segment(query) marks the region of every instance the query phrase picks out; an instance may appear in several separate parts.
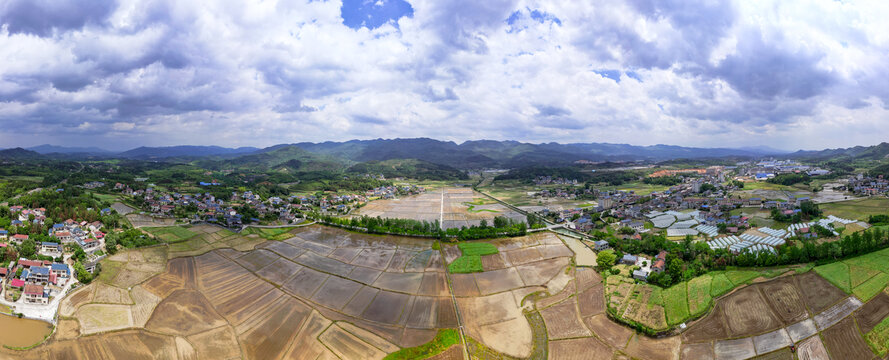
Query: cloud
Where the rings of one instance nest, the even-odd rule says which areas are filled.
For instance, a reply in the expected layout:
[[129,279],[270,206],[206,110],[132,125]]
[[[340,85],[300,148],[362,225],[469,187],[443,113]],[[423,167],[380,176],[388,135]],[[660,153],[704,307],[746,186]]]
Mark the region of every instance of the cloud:
[[[0,143],[18,147],[46,143],[48,134],[63,146],[95,141],[115,147],[190,143],[263,146],[287,142],[423,136],[457,141],[488,138],[530,141],[660,143],[705,146],[833,147],[880,142],[889,102],[889,64],[889,26],[882,17],[889,5],[881,3],[782,1],[632,0],[563,2],[527,0],[457,1],[410,0],[276,1],[251,2],[147,0],[88,1],[9,0],[0,4],[0,64]],[[869,131],[839,130],[838,118],[850,129],[873,129]]]
[[80,29],[88,24],[102,24],[116,7],[116,3],[112,0],[79,1],[75,0],[8,0],[0,6],[0,22],[7,26],[8,31],[13,34],[21,33],[42,36],[51,36],[53,31],[60,32]]

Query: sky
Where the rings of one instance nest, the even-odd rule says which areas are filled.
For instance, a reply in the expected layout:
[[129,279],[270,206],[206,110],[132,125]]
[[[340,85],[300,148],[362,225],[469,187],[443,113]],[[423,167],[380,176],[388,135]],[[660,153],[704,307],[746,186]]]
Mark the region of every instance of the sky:
[[119,150],[142,146],[182,145],[260,146],[307,141],[424,137],[456,141],[486,139],[540,142],[597,142],[722,147],[766,146],[781,149],[816,149],[876,144],[889,138],[889,1],[774,0],[770,1],[626,0],[558,1],[506,0],[347,0],[341,1],[199,0],[4,0],[0,6],[0,148],[37,145],[92,146]]

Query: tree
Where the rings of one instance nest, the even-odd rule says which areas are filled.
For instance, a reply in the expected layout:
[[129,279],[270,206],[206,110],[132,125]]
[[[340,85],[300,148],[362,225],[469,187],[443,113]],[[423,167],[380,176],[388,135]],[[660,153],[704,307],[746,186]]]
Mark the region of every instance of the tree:
[[667,272],[673,276],[676,280],[680,280],[681,278],[683,266],[683,260],[677,257],[673,259],[669,263],[667,267]]
[[611,268],[616,262],[617,258],[615,254],[612,250],[606,250],[600,251],[597,255],[597,264],[600,270],[605,270]]
[[24,240],[20,248],[20,255],[26,258],[32,258],[36,253],[36,245],[34,240],[29,238],[30,239]]
[[84,284],[89,284],[93,278],[92,274],[88,272],[80,262],[76,262],[74,265],[74,269],[76,277],[78,281]]

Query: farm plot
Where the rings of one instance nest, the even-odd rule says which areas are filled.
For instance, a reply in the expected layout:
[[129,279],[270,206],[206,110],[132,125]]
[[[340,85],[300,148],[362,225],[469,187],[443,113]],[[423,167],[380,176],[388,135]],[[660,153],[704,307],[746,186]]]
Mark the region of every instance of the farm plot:
[[792,277],[784,277],[756,285],[761,288],[763,294],[772,306],[777,316],[786,324],[792,323],[806,318],[808,314],[799,292]]
[[726,315],[725,318],[728,332],[731,337],[735,337],[748,336],[763,332],[777,329],[781,324],[770,308],[757,287],[747,287],[736,292],[724,299],[724,307],[722,308]]
[[546,324],[546,328],[550,339],[559,339],[591,336],[590,331],[581,323],[580,318],[577,312],[577,307],[575,301],[568,300],[540,311],[541,316],[543,317]]
[[798,288],[801,292],[803,300],[811,313],[819,313],[847,296],[841,290],[814,272],[808,272],[794,277]]
[[829,360],[830,358],[819,336],[813,336],[803,341],[799,344],[797,352],[799,360]]
[[441,220],[444,228],[454,228],[474,226],[485,220],[490,224],[494,217],[503,216],[516,220],[525,221],[525,216],[496,203],[481,204],[488,199],[468,188],[445,188],[439,191],[404,197],[405,198],[372,201],[356,211],[355,215],[365,215],[373,217],[410,219],[429,222]]
[[855,316],[862,333],[867,333],[869,332],[889,315],[889,296],[885,293],[881,293],[869,301],[856,311]]
[[135,213],[130,213],[125,216],[130,223],[136,228],[150,227],[165,226],[171,226],[175,224],[175,219],[169,218],[159,218],[148,215],[146,215]]
[[858,331],[853,318],[850,317],[836,324],[822,333],[824,344],[833,358],[844,359],[868,359],[874,357],[873,353]]

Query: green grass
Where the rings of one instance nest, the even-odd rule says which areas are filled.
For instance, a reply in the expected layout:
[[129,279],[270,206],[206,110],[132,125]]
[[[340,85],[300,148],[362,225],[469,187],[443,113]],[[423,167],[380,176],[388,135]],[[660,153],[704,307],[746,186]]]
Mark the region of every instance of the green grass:
[[197,234],[181,226],[172,226],[168,227],[156,227],[142,228],[165,242],[171,243],[180,242],[191,238],[197,236]]
[[753,182],[745,182],[743,190],[771,190],[780,191],[784,190],[789,191],[793,191],[798,190],[791,186],[787,186],[783,185],[770,183],[763,181],[757,181]]
[[467,210],[468,212],[472,213],[487,212],[496,213],[500,212],[498,210],[488,209],[477,209],[476,211],[475,206],[477,205],[470,205]]
[[850,282],[850,286],[853,288],[857,287],[869,279],[876,275],[881,273],[880,271],[864,267],[849,264]]
[[860,285],[852,289],[852,293],[857,297],[863,301],[868,301],[884,289],[889,283],[889,274],[884,273],[880,273],[866,281]]
[[499,252],[496,246],[493,245],[493,244],[481,242],[475,242],[469,243],[467,242],[458,244],[458,247],[464,255],[476,255],[480,256],[485,255],[496,254]]
[[734,288],[734,286],[732,283],[724,273],[713,274],[711,282],[710,293],[711,297],[717,297],[722,295],[728,292]]
[[883,320],[869,332],[865,336],[865,338],[875,353],[881,357],[886,355],[889,350],[889,316]]
[[867,254],[843,261],[847,264],[884,272],[889,272],[889,258],[882,252],[886,250],[880,250],[882,251]]
[[839,288],[847,293],[851,293],[849,266],[842,262],[837,262],[829,264],[815,267],[814,271]]
[[[292,227],[280,228],[261,228],[249,227],[241,233],[245,235],[255,234],[267,240],[279,241],[286,240],[294,236],[288,232],[293,229]],[[229,233],[234,234],[230,232],[230,230]]]
[[866,198],[832,203],[819,204],[819,208],[823,211],[825,216],[830,215],[834,215],[843,218],[850,219],[854,219],[866,221],[870,215],[884,214],[889,213],[889,198]]
[[119,201],[119,199],[118,195],[107,194],[93,193],[93,195],[101,201],[112,203]]
[[667,322],[672,326],[680,323],[689,318],[689,314],[687,294],[687,284],[684,282],[664,290],[662,294]]
[[688,302],[689,312],[691,316],[696,316],[701,314],[708,309],[712,299],[710,294],[711,288],[711,283],[712,277],[705,275],[693,279],[688,282]]
[[416,347],[408,348],[404,348],[388,355],[383,360],[417,359],[425,359],[440,353],[452,346],[459,343],[460,339],[458,331],[454,329],[441,329],[434,339],[428,343]]
[[2,177],[3,180],[16,181],[26,181],[38,183],[43,182],[44,178],[40,176],[21,176],[17,175],[15,176],[6,176]]
[[651,286],[652,292],[649,298],[648,305],[657,305],[662,306],[664,305],[663,300],[663,294],[665,290],[663,288],[656,286]]
[[731,281],[734,286],[738,286],[747,282],[748,281],[760,276],[763,275],[761,272],[756,271],[744,270],[738,271],[727,271],[725,274],[729,281]]
[[107,284],[111,284],[114,279],[126,263],[122,262],[107,260],[105,260],[100,263],[101,265],[101,271],[98,276],[97,280]]
[[472,256],[467,256],[465,255],[458,258],[453,262],[448,265],[448,268],[451,273],[465,273],[482,272],[483,269],[481,261],[481,257],[476,255]]
[[479,242],[473,242],[471,243],[462,243],[458,244],[458,248],[462,251],[462,255],[449,264],[448,268],[451,273],[465,273],[480,272],[484,271],[481,260],[481,256],[499,253],[497,247],[489,243]]

